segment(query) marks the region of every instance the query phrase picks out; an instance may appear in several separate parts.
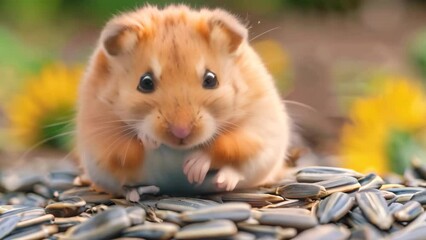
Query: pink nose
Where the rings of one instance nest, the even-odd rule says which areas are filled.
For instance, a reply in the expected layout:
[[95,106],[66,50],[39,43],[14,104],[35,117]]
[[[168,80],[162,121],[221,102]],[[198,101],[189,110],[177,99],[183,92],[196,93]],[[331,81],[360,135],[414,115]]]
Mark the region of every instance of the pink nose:
[[174,136],[181,139],[185,138],[190,135],[191,131],[191,129],[190,127],[172,126],[171,125],[170,130]]

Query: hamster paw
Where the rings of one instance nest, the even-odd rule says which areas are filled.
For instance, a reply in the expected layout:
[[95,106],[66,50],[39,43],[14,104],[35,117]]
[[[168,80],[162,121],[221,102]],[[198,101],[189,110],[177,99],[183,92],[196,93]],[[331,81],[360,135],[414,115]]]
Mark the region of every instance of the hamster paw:
[[145,148],[145,149],[150,150],[154,150],[160,147],[161,143],[151,138],[145,134],[139,134],[138,136],[139,138],[142,142]]
[[124,189],[126,192],[126,200],[132,202],[138,202],[143,194],[156,194],[160,191],[159,187],[158,187],[154,185],[149,185],[151,186],[130,187],[124,187]]
[[215,184],[219,189],[223,189],[227,191],[231,191],[234,190],[239,181],[243,180],[244,178],[238,171],[231,167],[227,166],[221,168],[214,179]]
[[202,184],[209,169],[211,164],[211,160],[210,156],[206,153],[202,151],[196,151],[188,156],[185,161],[183,165],[183,170],[185,175],[186,175],[189,182],[192,183]]

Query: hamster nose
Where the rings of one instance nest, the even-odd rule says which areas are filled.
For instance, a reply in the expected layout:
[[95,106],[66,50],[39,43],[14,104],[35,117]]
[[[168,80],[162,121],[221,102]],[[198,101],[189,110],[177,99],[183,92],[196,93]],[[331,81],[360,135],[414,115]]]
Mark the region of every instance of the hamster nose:
[[192,129],[191,127],[175,126],[171,126],[170,129],[171,133],[176,137],[180,139],[183,139],[190,135]]

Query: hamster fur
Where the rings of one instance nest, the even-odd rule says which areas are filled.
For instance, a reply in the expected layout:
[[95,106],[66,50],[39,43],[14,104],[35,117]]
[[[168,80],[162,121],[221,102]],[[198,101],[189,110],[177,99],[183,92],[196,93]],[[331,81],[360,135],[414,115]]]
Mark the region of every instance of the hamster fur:
[[238,188],[253,187],[277,180],[283,170],[285,155],[289,144],[290,126],[288,115],[272,79],[259,57],[249,45],[247,28],[232,15],[220,9],[210,10],[206,9],[194,10],[182,5],[173,5],[161,9],[151,6],[146,6],[135,11],[122,14],[109,21],[104,28],[80,86],[77,120],[77,146],[84,171],[97,189],[116,194],[123,194],[123,185],[155,184],[163,191],[188,192],[228,191]]

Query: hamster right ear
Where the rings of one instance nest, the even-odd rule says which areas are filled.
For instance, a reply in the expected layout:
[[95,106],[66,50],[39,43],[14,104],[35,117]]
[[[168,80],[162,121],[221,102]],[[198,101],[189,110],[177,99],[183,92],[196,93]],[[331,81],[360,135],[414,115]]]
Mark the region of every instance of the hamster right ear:
[[140,39],[140,35],[142,27],[137,25],[113,24],[108,24],[104,30],[101,35],[101,40],[104,48],[109,55],[113,56],[117,56],[121,54],[127,53],[133,50],[139,41]]

